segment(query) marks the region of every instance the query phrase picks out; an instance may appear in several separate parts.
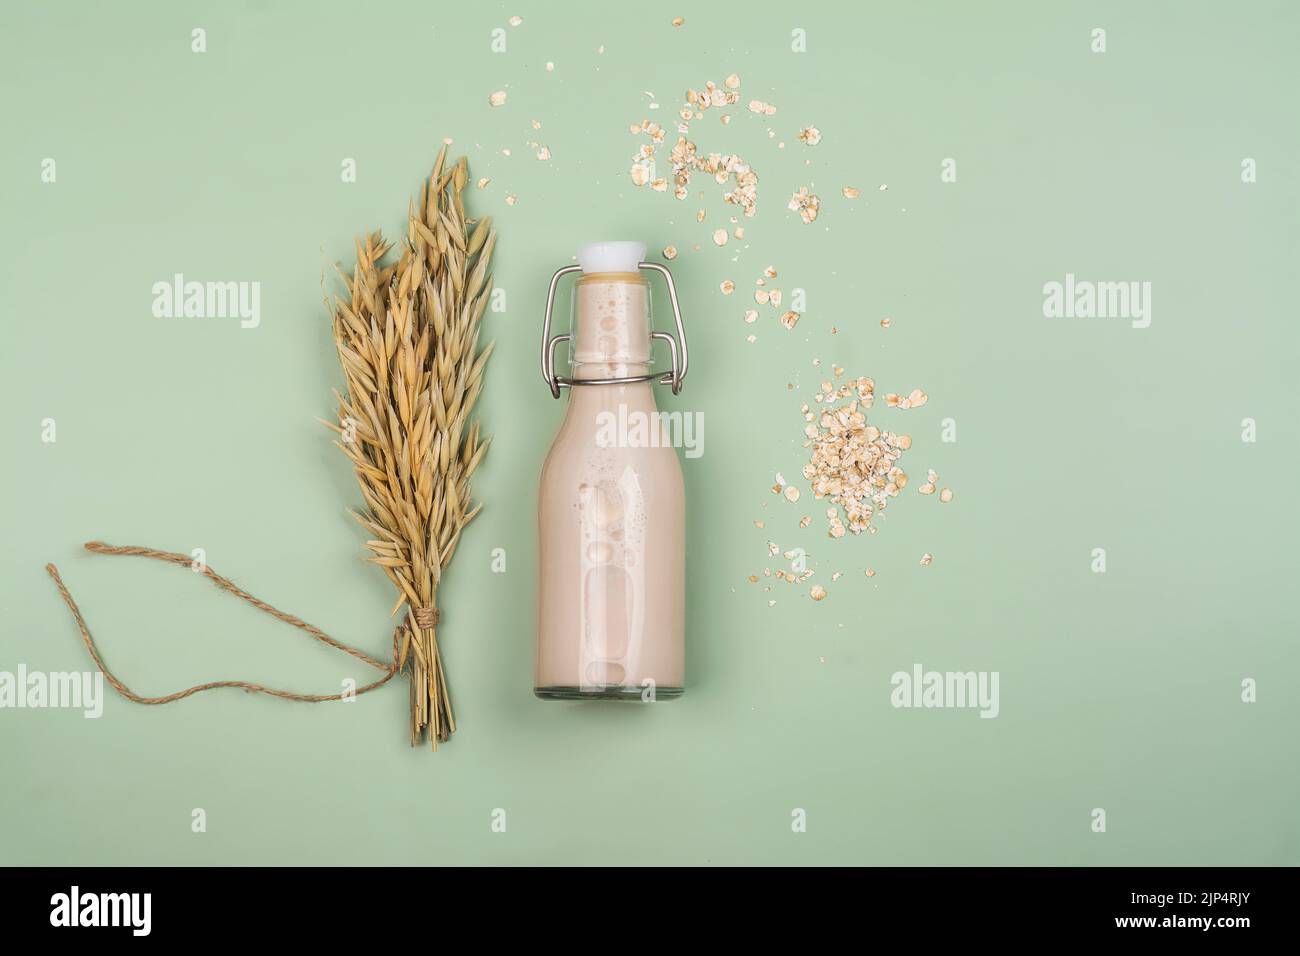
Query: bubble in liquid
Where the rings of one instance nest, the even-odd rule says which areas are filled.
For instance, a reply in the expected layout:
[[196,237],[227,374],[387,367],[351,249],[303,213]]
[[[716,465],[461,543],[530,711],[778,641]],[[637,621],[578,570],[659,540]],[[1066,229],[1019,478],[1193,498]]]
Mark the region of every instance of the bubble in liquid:
[[594,564],[607,564],[612,560],[614,553],[614,548],[610,543],[602,541],[596,541],[589,544],[587,550],[587,558]]

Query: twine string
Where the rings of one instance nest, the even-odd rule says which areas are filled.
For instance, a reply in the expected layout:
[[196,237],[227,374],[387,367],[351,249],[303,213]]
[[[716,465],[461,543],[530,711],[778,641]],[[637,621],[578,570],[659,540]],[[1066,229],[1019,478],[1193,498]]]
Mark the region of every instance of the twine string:
[[[208,681],[161,697],[147,697],[135,693],[110,671],[99,652],[83,616],[54,564],[49,562],[45,568],[73,616],[90,657],[109,683],[122,697],[137,703],[155,705],[173,702],[207,690],[232,687],[294,701],[309,702],[334,701],[368,692],[386,684],[399,672],[398,644],[401,627],[394,630],[392,662],[384,663],[358,649],[336,640],[314,626],[295,616],[279,610],[245,591],[204,564],[196,568],[217,586],[277,619],[302,630],[319,642],[343,652],[383,672],[380,678],[349,693],[322,695],[303,694],[239,680]],[[93,540],[84,545],[86,550],[99,554],[140,556],[190,568],[194,567],[191,556],[136,546],[114,546]],[[436,608],[420,608],[414,612],[436,623],[439,615]]]

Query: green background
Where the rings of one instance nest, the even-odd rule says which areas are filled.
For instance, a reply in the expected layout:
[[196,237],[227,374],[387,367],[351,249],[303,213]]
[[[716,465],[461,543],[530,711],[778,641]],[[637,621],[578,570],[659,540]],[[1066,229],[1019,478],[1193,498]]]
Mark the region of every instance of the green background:
[[[155,695],[221,676],[328,694],[367,671],[171,566],[80,552],[87,539],[191,551],[267,600],[381,656],[389,649],[391,586],[362,556],[355,480],[321,424],[341,379],[321,298],[322,271],[367,228],[395,229],[445,135],[492,184],[469,198],[500,225],[495,277],[509,305],[486,319],[497,344],[480,413],[495,442],[474,488],[484,505],[439,593],[460,733],[435,755],[408,747],[405,691],[391,687],[348,704],[300,705],[223,690],[154,709],[110,697],[97,722],[70,710],[0,710],[0,861],[7,863],[843,863],[1300,864],[1295,568],[1297,156],[1294,4],[797,5],[152,3],[107,7],[65,2],[5,6],[0,42],[5,128],[0,158],[4,508],[0,669],[85,670],[87,654],[42,565],[57,562],[111,665],[138,692]],[[580,243],[605,237],[673,245],[693,358],[686,390],[661,406],[704,413],[704,457],[684,462],[688,499],[688,694],[654,707],[542,703],[531,696],[538,467],[562,414],[536,373],[544,286]],[[926,407],[871,417],[913,435],[909,487],[874,536],[826,539],[822,502],[785,503],[769,493],[775,471],[796,479],[803,460],[800,407],[826,376],[813,359],[876,379],[880,392],[926,389]],[[631,122],[672,121],[686,89],[735,72],[744,80],[730,127],[711,114],[691,128],[700,149],[741,153],[759,173],[759,213],[724,250],[708,238],[733,212],[701,176],[688,201],[630,186]],[[891,708],[889,676],[912,668],[1000,671],[1001,716]],[[153,318],[151,284],[174,275],[262,282],[262,322]],[[1044,318],[1041,287],[1065,277],[1152,282],[1153,322]],[[783,290],[807,289],[807,313],[794,331],[741,319],[753,278],[773,263]],[[806,549],[830,597],[814,605],[803,586],[758,584],[770,541]],[[823,197],[821,218],[805,226],[784,204],[801,184]],[[929,467],[956,493],[951,505],[912,492]],[[770,121],[744,109],[753,97],[778,105]],[[190,52],[191,28],[207,29],[207,53]],[[810,122],[824,135],[811,149],[795,137]],[[1090,52],[1092,28],[1107,29],[1107,53]],[[1257,160],[1258,183],[1241,182],[1242,158]],[[1107,833],[1091,832],[1092,808],[1107,810]],[[1240,701],[1246,677],[1258,680],[1258,703]],[[807,833],[791,832],[792,809],[807,810]],[[957,442],[939,441],[943,418],[957,421]],[[508,52],[489,50],[495,27],[506,28]],[[57,160],[57,183],[40,182],[45,157]],[[506,549],[507,573],[491,572],[492,549]],[[193,808],[207,812],[207,833],[190,832]],[[946,157],[957,160],[958,182],[939,181]],[[357,159],[358,182],[340,182],[346,157]],[[57,443],[40,441],[44,418],[57,420]],[[1258,421],[1258,442],[1240,440],[1245,417]],[[806,30],[807,53],[790,51],[793,28]],[[1095,547],[1107,549],[1107,573],[1090,570]],[[493,809],[507,810],[507,832],[491,832]]]

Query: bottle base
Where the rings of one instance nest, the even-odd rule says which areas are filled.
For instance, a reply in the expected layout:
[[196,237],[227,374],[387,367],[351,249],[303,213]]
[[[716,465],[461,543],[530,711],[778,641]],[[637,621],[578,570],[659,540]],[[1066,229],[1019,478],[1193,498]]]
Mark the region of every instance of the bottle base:
[[[643,700],[643,693],[648,689],[638,686],[616,685],[598,685],[572,686],[555,685],[551,686],[534,687],[534,694],[538,699],[568,701],[613,700],[639,702]],[[680,686],[674,687],[655,686],[653,701],[672,699],[682,696],[684,688]]]

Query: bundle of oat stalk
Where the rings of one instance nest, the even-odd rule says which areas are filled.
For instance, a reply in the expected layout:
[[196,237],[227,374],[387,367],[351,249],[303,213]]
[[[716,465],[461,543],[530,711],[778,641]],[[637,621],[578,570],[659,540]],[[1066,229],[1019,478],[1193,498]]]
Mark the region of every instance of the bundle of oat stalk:
[[478,419],[470,421],[493,344],[478,351],[480,324],[493,286],[488,271],[495,240],[490,219],[467,220],[462,197],[469,176],[464,157],[448,168],[444,146],[417,205],[411,203],[405,244],[397,261],[383,262],[393,245],[376,232],[356,242],[357,262],[350,276],[340,271],[351,297],[335,297],[331,305],[337,349],[348,386],[339,403],[338,446],[353,463],[367,507],[352,514],[372,535],[369,560],[380,567],[400,592],[393,614],[406,605],[409,613],[399,629],[398,668],[410,665],[412,746],[421,743],[427,727],[433,749],[456,728],[437,631],[440,615],[435,601],[441,574],[453,557],[460,535],[482,506],[471,506],[470,479],[485,455],[490,440],[481,438]]

